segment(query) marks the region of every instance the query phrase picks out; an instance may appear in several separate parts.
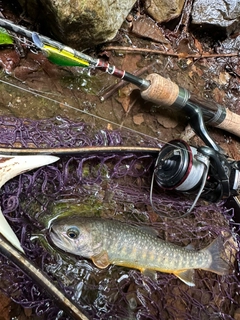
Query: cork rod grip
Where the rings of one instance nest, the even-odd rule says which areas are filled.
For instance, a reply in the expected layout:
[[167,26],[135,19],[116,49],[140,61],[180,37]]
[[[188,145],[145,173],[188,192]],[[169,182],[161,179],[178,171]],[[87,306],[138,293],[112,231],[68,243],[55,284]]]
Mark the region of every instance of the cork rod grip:
[[226,109],[226,116],[224,120],[218,125],[216,127],[224,130],[234,134],[239,137],[240,137],[240,115],[237,114],[232,112],[228,109]]
[[142,98],[148,101],[150,101],[159,105],[167,106],[171,106],[176,100],[179,94],[179,86],[170,80],[163,77],[158,74],[153,73],[147,76],[146,79],[147,80],[151,82],[150,86],[145,90],[141,92],[141,94]]

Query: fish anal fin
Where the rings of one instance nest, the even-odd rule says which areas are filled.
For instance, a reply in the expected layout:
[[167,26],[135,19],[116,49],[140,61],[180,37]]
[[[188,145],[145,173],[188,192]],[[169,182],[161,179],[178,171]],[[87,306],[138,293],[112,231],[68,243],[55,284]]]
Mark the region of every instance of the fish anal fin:
[[183,271],[174,273],[174,275],[184,282],[185,283],[190,286],[195,286],[194,279],[194,269],[190,269]]
[[107,251],[104,250],[102,251],[97,255],[91,257],[92,261],[93,261],[94,265],[101,269],[103,269],[109,266],[110,264],[110,263]]

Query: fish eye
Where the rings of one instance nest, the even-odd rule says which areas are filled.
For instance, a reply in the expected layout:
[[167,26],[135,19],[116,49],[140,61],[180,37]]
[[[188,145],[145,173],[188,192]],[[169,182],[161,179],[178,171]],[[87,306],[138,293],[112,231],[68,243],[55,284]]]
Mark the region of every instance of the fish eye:
[[79,233],[80,233],[78,228],[76,227],[70,227],[67,231],[66,233],[68,237],[72,239],[76,239],[79,235]]

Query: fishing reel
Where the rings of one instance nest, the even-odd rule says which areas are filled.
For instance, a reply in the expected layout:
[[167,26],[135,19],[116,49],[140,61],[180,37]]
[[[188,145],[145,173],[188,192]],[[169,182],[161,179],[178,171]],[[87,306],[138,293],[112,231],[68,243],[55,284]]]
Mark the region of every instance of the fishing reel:
[[240,166],[239,162],[230,160],[224,155],[207,146],[197,148],[190,146],[185,142],[181,140],[173,140],[163,147],[158,156],[154,172],[156,183],[162,188],[168,190],[175,190],[187,193],[196,193],[207,201],[213,202],[217,202],[232,195],[235,196],[238,194],[238,190],[240,183]]
[[[192,106],[187,108],[190,109],[189,123],[194,130],[202,139],[207,145],[197,148],[190,146],[183,140],[175,140],[171,141],[162,148],[157,158],[153,175],[153,179],[162,189],[169,190],[175,190],[187,194],[196,194],[195,199],[191,207],[184,216],[192,211],[197,201],[200,197],[211,202],[217,202],[228,197],[237,195],[240,187],[240,161],[236,161],[228,158],[223,151],[211,138],[206,130],[200,110],[196,106]],[[152,203],[152,187],[150,197]]]

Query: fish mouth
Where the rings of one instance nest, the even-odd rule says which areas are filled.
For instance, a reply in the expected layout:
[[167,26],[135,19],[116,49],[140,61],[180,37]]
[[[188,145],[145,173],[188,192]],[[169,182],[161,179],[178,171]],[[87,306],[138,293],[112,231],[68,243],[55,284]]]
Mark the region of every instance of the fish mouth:
[[62,240],[58,233],[55,231],[53,227],[50,227],[49,232],[49,236],[53,243],[55,244],[59,244]]
[[62,250],[66,252],[68,252],[68,249],[67,249],[71,244],[69,243],[69,239],[63,234],[60,235],[60,232],[55,230],[54,227],[50,227],[49,232],[49,237],[52,244]]

